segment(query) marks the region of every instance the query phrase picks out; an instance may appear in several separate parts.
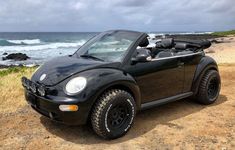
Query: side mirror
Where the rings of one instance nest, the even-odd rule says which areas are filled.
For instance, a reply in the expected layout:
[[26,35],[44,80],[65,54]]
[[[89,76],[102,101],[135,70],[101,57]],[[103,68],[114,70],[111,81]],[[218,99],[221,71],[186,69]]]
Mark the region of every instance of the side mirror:
[[131,59],[133,63],[142,62],[148,62],[152,60],[152,58],[150,54],[150,51],[146,49],[138,49],[137,52],[137,56],[132,58],[133,59]]

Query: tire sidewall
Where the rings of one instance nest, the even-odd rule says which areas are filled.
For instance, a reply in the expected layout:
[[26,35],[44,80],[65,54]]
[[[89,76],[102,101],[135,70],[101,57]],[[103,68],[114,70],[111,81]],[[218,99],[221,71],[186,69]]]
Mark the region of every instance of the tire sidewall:
[[[118,94],[114,97],[111,97],[111,99],[103,111],[103,113],[101,119],[102,121],[103,119],[101,126],[105,132],[106,136],[109,138],[115,138],[119,137],[123,135],[127,132],[128,132],[133,123],[135,116],[136,112],[136,108],[134,99],[127,93],[124,92],[120,93],[116,93]],[[130,113],[129,116],[131,118],[128,118],[129,122],[126,122],[125,125],[117,130],[113,131],[108,125],[108,115],[111,109],[118,104],[124,104],[129,108],[127,109],[132,110],[128,112]]]
[[[214,102],[215,102],[219,95],[221,86],[221,82],[220,77],[217,71],[213,71],[209,76],[207,80],[206,87],[205,95],[209,102],[213,103]],[[218,87],[216,95],[215,94],[214,98],[210,98],[207,91],[208,91],[209,84],[210,82],[213,78],[217,78],[216,79],[218,82]]]

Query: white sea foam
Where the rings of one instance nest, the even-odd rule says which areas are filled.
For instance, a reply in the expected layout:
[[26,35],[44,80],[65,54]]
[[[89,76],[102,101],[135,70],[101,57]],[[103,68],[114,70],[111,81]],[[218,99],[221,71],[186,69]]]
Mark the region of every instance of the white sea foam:
[[84,40],[82,40],[77,42],[71,43],[62,43],[64,42],[58,43],[51,43],[40,45],[21,45],[19,46],[20,45],[14,46],[0,46],[0,51],[27,51],[44,50],[52,49],[65,48],[78,47],[82,45],[87,41]]
[[155,38],[156,34],[153,33],[149,33],[151,34],[148,34],[151,39]]
[[16,44],[40,44],[41,43],[40,39],[26,39],[24,40],[7,40],[8,42]]

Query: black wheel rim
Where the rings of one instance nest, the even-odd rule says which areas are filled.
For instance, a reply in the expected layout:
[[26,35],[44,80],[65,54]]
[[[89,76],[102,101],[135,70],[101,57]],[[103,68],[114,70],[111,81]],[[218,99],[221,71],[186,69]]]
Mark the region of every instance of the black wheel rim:
[[130,113],[129,114],[129,109],[126,105],[122,104],[118,104],[114,106],[110,109],[110,110],[108,114],[108,125],[110,129],[116,129],[122,127],[126,125],[129,119],[128,120]]
[[218,93],[219,88],[219,84],[220,84],[217,78],[215,77],[211,78],[211,80],[209,81],[208,88],[208,95],[209,99],[212,99],[213,101],[214,97],[215,99]]

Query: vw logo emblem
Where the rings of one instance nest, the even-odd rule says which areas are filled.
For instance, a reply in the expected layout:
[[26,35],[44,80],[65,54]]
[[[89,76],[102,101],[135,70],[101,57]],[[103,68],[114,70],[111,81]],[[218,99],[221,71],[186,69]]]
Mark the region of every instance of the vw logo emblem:
[[42,74],[40,78],[40,81],[42,81],[46,78],[46,74]]

